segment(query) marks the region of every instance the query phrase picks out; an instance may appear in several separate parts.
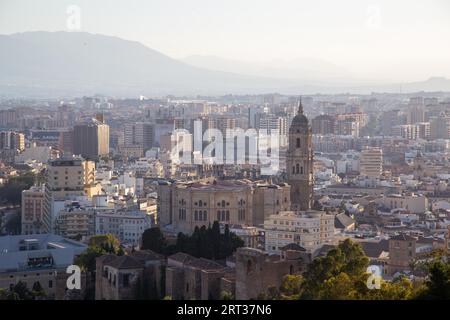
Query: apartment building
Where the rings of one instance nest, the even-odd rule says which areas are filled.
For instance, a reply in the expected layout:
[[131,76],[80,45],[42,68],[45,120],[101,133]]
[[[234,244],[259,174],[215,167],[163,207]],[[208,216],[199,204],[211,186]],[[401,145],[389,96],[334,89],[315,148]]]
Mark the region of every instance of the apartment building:
[[22,234],[26,235],[31,234],[37,234],[44,233],[45,231],[43,220],[44,212],[45,186],[43,185],[41,186],[34,186],[27,190],[22,190],[22,197],[21,214]]
[[271,215],[266,219],[264,224],[265,236],[265,248],[268,253],[280,254],[282,248],[289,244],[294,243],[308,250],[312,250],[323,244],[333,242],[334,236],[334,216],[321,211],[314,211],[285,211],[275,215]]

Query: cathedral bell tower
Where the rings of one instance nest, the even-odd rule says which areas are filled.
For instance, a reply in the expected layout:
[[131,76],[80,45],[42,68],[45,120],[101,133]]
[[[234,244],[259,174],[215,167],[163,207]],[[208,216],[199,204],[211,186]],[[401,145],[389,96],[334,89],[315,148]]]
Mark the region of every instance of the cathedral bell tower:
[[303,107],[300,98],[297,115],[293,119],[289,131],[289,144],[286,159],[286,169],[288,182],[291,187],[291,210],[307,210],[311,209],[313,202],[313,188],[314,184],[313,163],[312,130],[307,118],[303,113]]

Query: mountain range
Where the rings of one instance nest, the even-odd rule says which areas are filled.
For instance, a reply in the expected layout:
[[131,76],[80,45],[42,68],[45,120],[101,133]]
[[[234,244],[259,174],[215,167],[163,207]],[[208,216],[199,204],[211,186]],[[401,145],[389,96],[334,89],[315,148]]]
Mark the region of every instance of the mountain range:
[[[450,91],[450,79],[435,77],[423,82],[400,84],[371,85],[352,82],[344,71],[330,64],[314,61],[303,61],[304,67],[289,68],[289,64],[282,66],[241,65],[236,61],[225,60],[215,57],[192,56],[181,60],[171,58],[138,42],[125,40],[115,37],[79,32],[26,32],[9,35],[0,35],[0,96],[49,97],[62,97],[101,94],[119,97],[145,96],[190,95],[253,94],[275,92],[287,94],[341,93],[398,92],[401,86],[403,92],[428,91]],[[325,69],[330,71],[325,73],[319,71]],[[302,65],[301,59],[296,65]]]

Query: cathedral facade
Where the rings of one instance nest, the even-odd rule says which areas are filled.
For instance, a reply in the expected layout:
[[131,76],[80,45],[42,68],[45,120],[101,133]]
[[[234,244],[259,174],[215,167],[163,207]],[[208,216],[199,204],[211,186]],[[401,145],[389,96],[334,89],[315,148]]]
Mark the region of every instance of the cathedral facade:
[[314,184],[313,163],[312,130],[308,120],[304,114],[302,104],[300,99],[297,114],[292,121],[289,131],[289,144],[286,156],[286,170],[288,182],[291,187],[291,209],[296,211],[301,210],[301,211],[310,210],[313,204],[313,190]]

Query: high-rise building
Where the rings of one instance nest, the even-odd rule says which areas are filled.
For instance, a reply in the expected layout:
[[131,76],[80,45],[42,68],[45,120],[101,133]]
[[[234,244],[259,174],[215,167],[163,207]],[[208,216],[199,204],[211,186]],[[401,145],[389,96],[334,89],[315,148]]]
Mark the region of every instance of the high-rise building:
[[288,135],[287,134],[287,119],[286,117],[276,116],[264,116],[259,119],[259,130],[262,130],[268,134]]
[[231,117],[221,117],[217,118],[211,118],[209,119],[208,128],[213,128],[217,129],[221,131],[223,136],[224,136],[225,138],[227,129],[235,129],[236,127],[236,119]]
[[74,133],[73,130],[66,130],[60,132],[58,144],[60,150],[62,150],[64,154],[72,155],[74,150],[73,145],[73,137]]
[[58,107],[56,115],[57,127],[70,127],[74,124],[75,118],[75,114],[73,110],[73,109],[66,105],[63,105]]
[[416,125],[417,138],[422,139],[427,139],[430,137],[431,131],[431,127],[429,122],[418,122],[420,123],[416,123],[415,127]]
[[13,109],[10,109],[6,110],[0,110],[0,127],[12,127],[16,126],[18,117],[17,110]]
[[22,193],[21,220],[22,228],[22,234],[39,234],[44,232],[43,217],[44,208],[44,204],[45,186],[34,186],[27,190],[23,190]]
[[289,131],[289,144],[286,156],[286,169],[288,182],[291,186],[291,204],[292,210],[308,210],[311,208],[313,199],[313,187],[314,183],[313,164],[312,131],[307,118],[303,113],[303,107],[300,100],[297,114],[292,121]]
[[360,165],[360,175],[368,177],[378,178],[382,175],[383,169],[383,156],[382,149],[375,147],[371,148],[367,147],[361,152]]
[[382,124],[382,134],[386,136],[391,136],[392,134],[392,128],[400,124],[399,111],[400,110],[391,110],[383,112],[382,117],[381,126]]
[[328,134],[334,134],[335,132],[336,118],[330,115],[320,115],[312,119],[312,133],[315,134],[325,135]]
[[84,159],[80,157],[73,156],[71,157],[65,157],[49,161],[47,168],[47,172],[45,188],[44,213],[43,218],[44,229],[48,232],[52,232],[56,216],[60,208],[55,208],[55,201],[63,201],[67,199],[74,198],[85,195],[88,187],[92,186],[95,180],[95,163]]
[[342,135],[347,136],[358,137],[359,135],[360,123],[352,119],[341,119],[336,121],[335,132],[336,135]]
[[91,119],[84,123],[80,123],[74,126],[73,142],[74,154],[79,155],[87,159],[96,159],[100,156],[109,154],[109,126],[106,124],[96,119]]
[[25,149],[25,137],[23,133],[21,133],[13,131],[1,131],[0,134],[0,150],[16,150],[21,151]]
[[430,138],[433,139],[449,139],[450,137],[450,117],[443,113],[438,117],[433,117],[430,121]]
[[350,120],[358,123],[359,127],[361,128],[365,127],[368,123],[369,119],[367,113],[357,112],[355,113],[348,113],[338,114],[336,115],[336,119],[337,121],[344,120]]
[[410,105],[407,114],[407,123],[410,124],[414,124],[420,122],[424,122],[425,120],[425,111],[422,105]]
[[149,149],[153,146],[154,136],[154,128],[153,124],[149,123],[139,122],[135,122],[131,123],[126,123],[124,126],[124,146],[127,147],[134,146],[138,146],[142,147],[144,152]]

